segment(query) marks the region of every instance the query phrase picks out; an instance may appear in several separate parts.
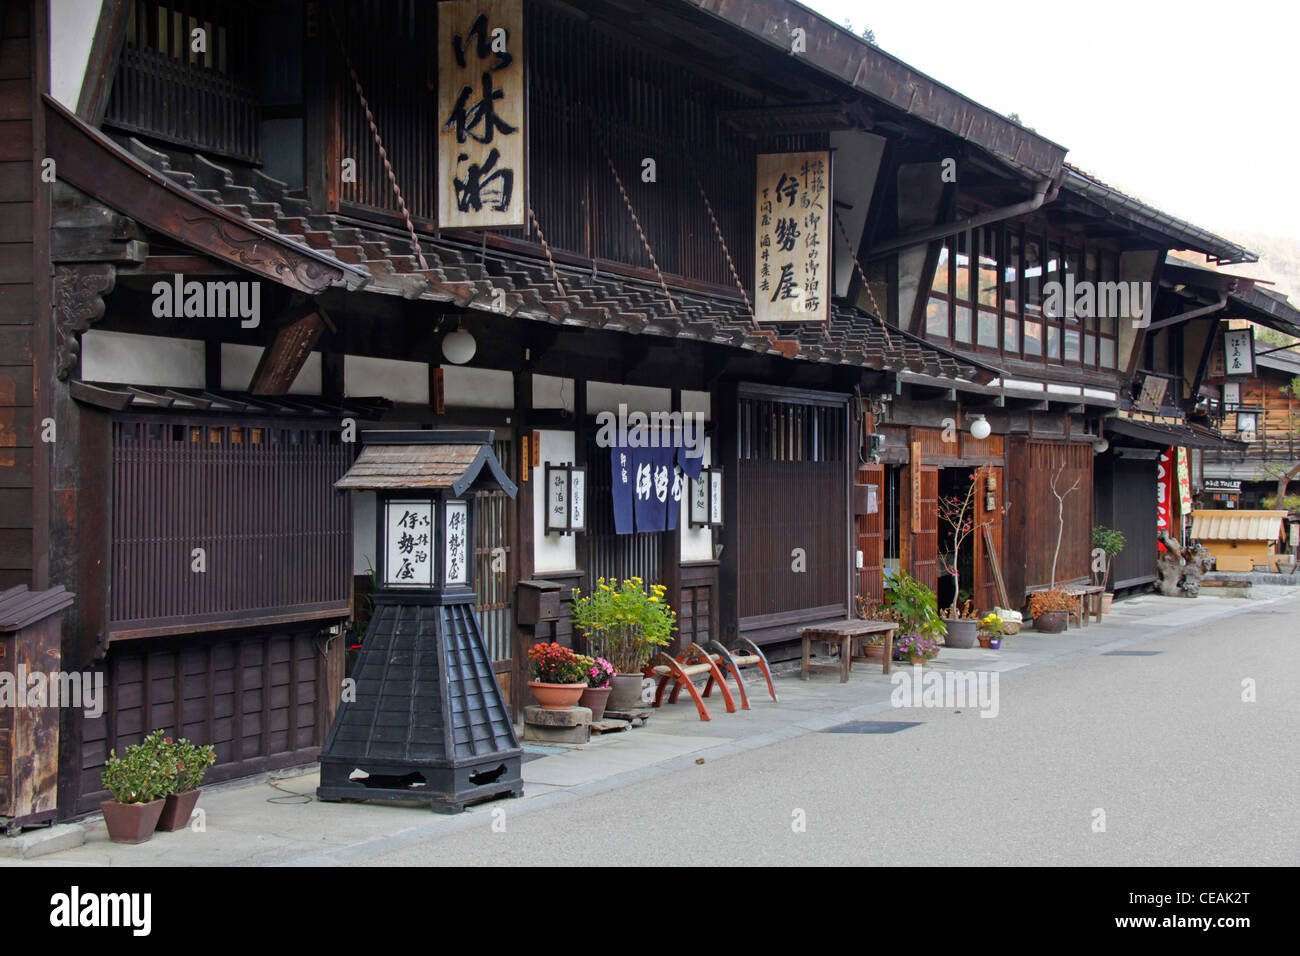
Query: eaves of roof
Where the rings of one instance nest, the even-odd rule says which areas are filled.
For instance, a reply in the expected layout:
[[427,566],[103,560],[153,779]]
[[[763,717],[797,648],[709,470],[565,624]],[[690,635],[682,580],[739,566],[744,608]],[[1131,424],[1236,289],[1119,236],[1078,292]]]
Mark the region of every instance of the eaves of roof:
[[[1057,179],[1065,159],[1066,149],[942,84],[803,5],[789,0],[684,0],[682,1],[772,46],[794,56],[852,88],[980,148],[1009,167],[1037,181]],[[792,54],[794,30],[804,30],[804,50]]]

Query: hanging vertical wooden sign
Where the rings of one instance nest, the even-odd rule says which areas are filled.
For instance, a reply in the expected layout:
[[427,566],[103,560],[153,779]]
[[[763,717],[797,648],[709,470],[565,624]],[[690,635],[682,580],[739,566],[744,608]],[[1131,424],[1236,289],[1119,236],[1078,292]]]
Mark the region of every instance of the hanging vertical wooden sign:
[[761,322],[825,322],[829,320],[830,290],[829,286],[830,228],[832,210],[831,160],[829,150],[808,152],[759,154],[757,158],[755,255],[755,318]]
[[524,226],[526,221],[526,97],[522,0],[450,0],[438,4],[438,224],[440,228],[470,228]]
[[911,480],[911,494],[910,523],[912,533],[920,533],[922,529],[922,487],[921,444],[913,441],[910,445],[909,468]]

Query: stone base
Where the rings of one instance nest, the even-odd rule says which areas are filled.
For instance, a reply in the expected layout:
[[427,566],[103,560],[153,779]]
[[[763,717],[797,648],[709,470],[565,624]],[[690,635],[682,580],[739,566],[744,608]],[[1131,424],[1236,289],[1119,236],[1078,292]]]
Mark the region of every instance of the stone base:
[[599,721],[595,721],[590,724],[590,729],[592,733],[601,734],[624,731],[629,729],[631,725],[629,721],[618,719],[607,719]]
[[529,705],[524,708],[524,739],[542,742],[581,744],[589,742],[590,737],[592,712],[589,708],[577,706],[560,710],[548,710],[536,705]]

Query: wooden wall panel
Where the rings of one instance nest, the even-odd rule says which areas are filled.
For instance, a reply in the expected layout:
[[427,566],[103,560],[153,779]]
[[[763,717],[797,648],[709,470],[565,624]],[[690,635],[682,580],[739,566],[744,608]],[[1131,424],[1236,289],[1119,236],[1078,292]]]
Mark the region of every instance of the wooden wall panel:
[[190,637],[182,644],[158,639],[114,646],[100,669],[105,675],[105,713],[100,719],[84,721],[78,762],[60,771],[73,777],[75,803],[59,808],[64,817],[92,812],[106,796],[99,781],[109,749],[123,750],[154,728],[216,747],[218,760],[206,779],[212,782],[314,761],[338,702],[344,648],[342,641],[324,642],[311,627],[302,629],[245,631],[235,635]]
[[884,465],[859,466],[857,478],[859,484],[876,485],[878,511],[873,514],[858,515],[855,519],[856,547],[863,555],[863,566],[857,571],[857,594],[879,601],[883,599],[883,538],[885,510]]

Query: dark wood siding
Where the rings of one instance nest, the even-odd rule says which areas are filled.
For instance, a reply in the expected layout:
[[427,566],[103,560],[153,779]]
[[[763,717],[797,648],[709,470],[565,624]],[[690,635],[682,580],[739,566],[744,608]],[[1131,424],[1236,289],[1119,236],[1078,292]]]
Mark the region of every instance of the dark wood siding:
[[[765,642],[791,637],[798,622],[844,616],[848,613],[848,548],[847,481],[847,405],[772,395],[740,398],[737,475],[739,514],[738,555],[738,603],[741,630]],[[804,570],[795,570],[801,560]]]
[[33,584],[34,551],[33,446],[34,405],[33,352],[37,291],[34,285],[34,238],[38,213],[33,177],[33,108],[37,53],[31,2],[7,2],[0,13],[0,590],[19,584]]
[[1119,529],[1126,537],[1125,549],[1115,558],[1112,566],[1109,585],[1111,589],[1138,586],[1156,580],[1156,461],[1149,459],[1122,459],[1109,454],[1097,458],[1095,506],[1095,522]]
[[[340,442],[338,429],[316,425],[232,423],[195,419],[123,420],[114,424],[110,630],[114,639],[301,618],[348,615],[351,583],[351,513],[347,499],[332,487],[350,464],[353,446]],[[196,547],[205,550],[206,572],[192,570]]]
[[[260,114],[257,93],[257,58],[261,50],[256,6],[239,0],[127,0],[130,6],[125,43],[111,91],[104,122],[111,127],[210,153],[254,163],[260,160],[259,127]],[[192,30],[204,29],[206,52],[192,52]]]
[[153,728],[215,746],[219,760],[206,779],[212,782],[314,761],[331,717],[339,681],[342,640],[327,645],[311,627],[293,630],[261,630],[188,638],[183,642],[148,640],[115,646],[100,669],[104,673],[106,702],[102,717],[83,720],[79,765],[62,769],[76,779],[76,809],[60,806],[64,814],[92,812],[106,796],[100,779],[108,752],[138,742]]
[[1008,535],[1006,550],[1010,558],[1005,573],[1013,602],[1023,599],[1024,592],[1049,585],[1058,529],[1058,502],[1050,488],[1053,477],[1058,475],[1057,487],[1062,493],[1078,480],[1078,487],[1064,499],[1064,525],[1056,571],[1056,584],[1089,577],[1090,566],[1093,471],[1093,454],[1090,444],[1016,438],[1011,440],[1008,456],[1011,486],[1008,494],[1012,509],[1007,516]]

